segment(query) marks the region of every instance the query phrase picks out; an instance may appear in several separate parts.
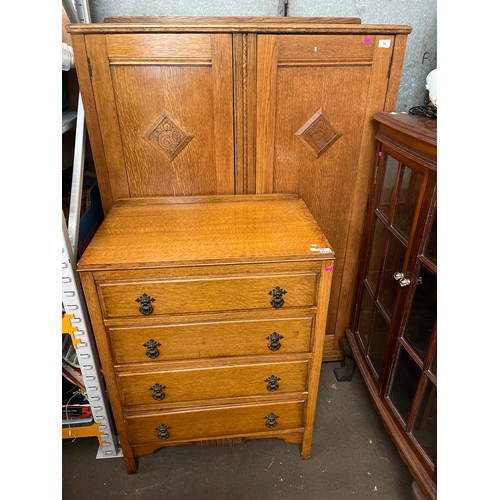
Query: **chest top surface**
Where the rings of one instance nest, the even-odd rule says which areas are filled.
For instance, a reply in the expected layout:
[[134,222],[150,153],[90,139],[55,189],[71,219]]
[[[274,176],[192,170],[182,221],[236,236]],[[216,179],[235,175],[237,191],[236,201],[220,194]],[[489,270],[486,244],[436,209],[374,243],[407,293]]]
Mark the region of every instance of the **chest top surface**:
[[140,198],[119,200],[113,207],[98,230],[78,263],[78,271],[159,267],[181,265],[192,265],[307,260],[326,260],[334,258],[333,250],[302,199],[294,195],[235,195],[223,196]]

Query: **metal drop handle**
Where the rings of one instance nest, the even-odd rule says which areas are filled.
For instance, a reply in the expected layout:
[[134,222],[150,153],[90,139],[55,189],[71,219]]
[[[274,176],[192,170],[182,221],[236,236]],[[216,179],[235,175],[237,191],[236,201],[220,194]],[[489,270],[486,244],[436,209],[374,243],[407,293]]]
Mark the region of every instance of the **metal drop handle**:
[[284,304],[284,302],[283,295],[287,293],[287,291],[283,289],[279,286],[276,286],[275,288],[268,292],[268,294],[272,296],[272,300],[270,302],[273,308],[281,308]]
[[269,428],[273,428],[277,426],[277,418],[279,418],[279,416],[274,414],[275,413],[271,413],[264,417],[264,418],[266,421],[265,425]]
[[394,275],[394,279],[397,281],[399,281],[399,285],[402,287],[404,287],[408,286],[411,282],[411,280],[405,277],[404,273],[400,272],[395,272]]
[[160,352],[157,347],[161,346],[161,344],[153,339],[151,339],[142,345],[147,348],[145,355],[151,359],[155,359],[159,356]]
[[282,335],[276,332],[273,332],[272,334],[265,338],[270,341],[268,344],[268,348],[273,352],[274,352],[278,351],[281,347],[281,345],[280,340],[284,338]]
[[161,384],[157,383],[156,383],[151,387],[148,389],[152,391],[152,398],[155,400],[160,401],[164,399],[165,395],[164,390],[167,388]]
[[271,392],[277,391],[279,389],[279,385],[278,383],[281,379],[281,378],[274,375],[271,375],[271,376],[265,379],[265,381],[267,384],[267,390]]
[[157,437],[160,439],[165,440],[169,438],[170,436],[169,432],[170,427],[164,424],[160,424],[155,430],[157,431]]
[[153,303],[156,299],[155,298],[150,296],[145,293],[143,293],[143,295],[134,300],[140,304],[140,305],[139,309],[140,313],[146,316],[150,315],[153,313],[154,309],[152,305],[152,301]]

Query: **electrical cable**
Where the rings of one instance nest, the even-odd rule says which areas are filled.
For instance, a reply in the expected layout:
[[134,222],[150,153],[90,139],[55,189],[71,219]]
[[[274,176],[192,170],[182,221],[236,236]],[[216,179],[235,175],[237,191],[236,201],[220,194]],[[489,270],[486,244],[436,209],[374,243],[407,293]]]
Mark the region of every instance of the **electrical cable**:
[[437,119],[437,107],[430,105],[427,105],[423,106],[415,106],[409,109],[409,113],[412,114],[429,117],[427,118]]

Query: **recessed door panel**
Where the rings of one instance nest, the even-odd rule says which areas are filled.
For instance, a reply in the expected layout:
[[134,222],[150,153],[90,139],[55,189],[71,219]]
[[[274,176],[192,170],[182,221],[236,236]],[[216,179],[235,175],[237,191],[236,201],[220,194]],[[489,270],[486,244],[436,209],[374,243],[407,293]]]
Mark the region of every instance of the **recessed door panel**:
[[179,195],[233,194],[234,190],[234,150],[233,127],[232,39],[230,35],[188,34],[142,34],[138,33],[87,37],[87,46],[92,73],[93,87],[105,153],[105,165],[96,165],[99,177],[108,174],[113,198]]
[[412,227],[416,207],[423,177],[422,174],[405,166],[401,174],[401,179],[397,195],[393,224],[396,229],[408,240],[410,236],[410,232]]
[[418,354],[422,360],[425,358],[432,336],[436,321],[437,315],[437,277],[425,267],[421,266],[409,315],[403,335],[403,338],[410,343],[413,348]]
[[391,386],[389,392],[388,397],[398,412],[402,420],[406,423],[408,420],[413,401],[421,375],[421,370],[406,350],[401,348],[398,357]]

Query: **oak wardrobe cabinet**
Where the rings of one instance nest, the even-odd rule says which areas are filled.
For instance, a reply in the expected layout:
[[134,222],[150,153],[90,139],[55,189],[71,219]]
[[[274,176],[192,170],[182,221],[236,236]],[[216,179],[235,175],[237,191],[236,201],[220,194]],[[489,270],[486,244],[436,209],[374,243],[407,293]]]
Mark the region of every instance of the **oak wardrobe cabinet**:
[[375,145],[372,117],[376,112],[395,109],[407,36],[412,31],[409,26],[363,25],[358,18],[152,17],[148,18],[111,18],[100,24],[78,24],[69,26],[102,200],[105,212],[120,198],[156,196],[296,193],[303,199],[337,253],[329,309],[324,360],[339,360],[344,357],[338,343],[348,326]]

